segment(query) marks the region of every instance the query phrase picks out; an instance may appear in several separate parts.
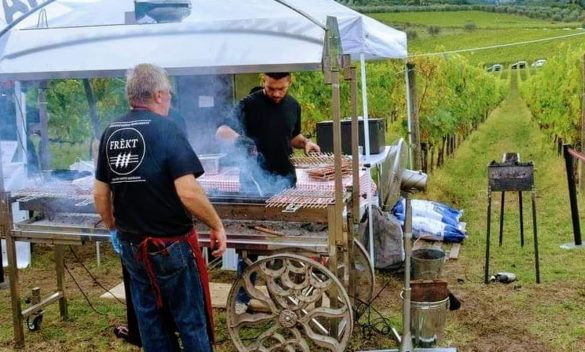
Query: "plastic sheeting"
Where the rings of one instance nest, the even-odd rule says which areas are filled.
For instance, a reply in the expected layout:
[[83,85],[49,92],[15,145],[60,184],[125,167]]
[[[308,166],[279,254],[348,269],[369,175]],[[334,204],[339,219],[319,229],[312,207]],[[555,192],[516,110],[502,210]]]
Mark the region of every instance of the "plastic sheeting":
[[[141,62],[151,62],[166,68],[172,74],[239,73],[286,70],[291,71],[316,70],[321,67],[324,32],[322,28],[297,12],[273,0],[193,0],[191,13],[179,23],[130,24],[133,18],[134,2],[130,0],[58,0],[45,7],[44,17],[36,13],[20,23],[0,39],[0,79],[15,79],[22,80],[83,77],[120,76],[129,68]],[[324,25],[327,16],[337,16],[343,51],[357,60],[362,53],[368,59],[403,58],[407,56],[405,34],[330,0],[296,0],[287,2]],[[6,22],[6,14],[0,8],[0,18]],[[36,28],[46,24],[47,28]],[[16,19],[21,14],[13,14]]]

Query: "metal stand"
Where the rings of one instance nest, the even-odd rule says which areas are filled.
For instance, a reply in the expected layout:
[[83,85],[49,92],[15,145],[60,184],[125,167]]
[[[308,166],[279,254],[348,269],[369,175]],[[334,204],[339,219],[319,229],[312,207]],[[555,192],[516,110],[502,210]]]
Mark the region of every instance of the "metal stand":
[[411,265],[410,261],[412,249],[412,219],[411,196],[410,192],[405,192],[405,214],[404,237],[405,261],[404,280],[405,278],[403,293],[403,333],[401,341],[400,352],[409,352],[413,351],[412,337],[410,329],[411,321],[411,294],[410,279]]
[[18,282],[17,256],[15,243],[18,237],[17,232],[13,229],[11,208],[10,195],[8,192],[2,192],[0,199],[0,218],[3,219],[3,224],[5,231],[8,262],[9,284],[11,296],[11,301],[14,335],[14,348],[24,348],[24,322],[29,318],[33,319],[38,316],[44,307],[56,301],[59,301],[59,308],[62,319],[67,319],[68,314],[67,303],[64,292],[64,245],[57,242],[54,246],[57,290],[23,310],[21,304]]
[[503,242],[503,232],[505,193],[507,191],[518,191],[519,195],[520,225],[520,236],[521,248],[524,244],[523,208],[522,201],[522,191],[531,191],[532,211],[534,242],[535,268],[536,282],[540,283],[539,257],[538,250],[537,228],[536,215],[536,194],[534,188],[533,165],[531,162],[527,163],[520,163],[519,155],[515,153],[505,153],[502,164],[494,161],[488,166],[488,196],[487,219],[486,252],[485,261],[484,282],[486,285],[489,281],[490,234],[491,232],[491,218],[492,192],[497,191],[501,192],[500,222],[499,243],[500,247]]
[[[373,350],[366,352],[457,352],[457,349],[452,347],[420,348],[413,348],[412,337],[410,329],[410,323],[411,317],[410,313],[411,303],[411,295],[410,260],[412,253],[412,221],[411,192],[413,189],[409,186],[409,182],[402,181],[402,188],[410,188],[409,192],[404,190],[405,204],[404,246],[405,254],[405,272],[404,277],[405,279],[403,291],[403,332],[400,349],[395,349]],[[417,183],[422,189],[426,188],[426,174],[418,173],[423,180],[419,179]]]

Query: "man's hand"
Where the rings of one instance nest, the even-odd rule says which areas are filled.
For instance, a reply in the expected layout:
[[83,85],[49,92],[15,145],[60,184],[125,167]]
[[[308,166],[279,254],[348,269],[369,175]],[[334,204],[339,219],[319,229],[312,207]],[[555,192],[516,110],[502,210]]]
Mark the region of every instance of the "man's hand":
[[223,227],[219,230],[211,230],[210,235],[210,247],[212,250],[212,254],[214,257],[218,257],[222,255],[226,250],[227,242],[225,231]]
[[312,152],[316,153],[320,153],[321,152],[320,148],[317,144],[312,142],[308,139],[305,142],[304,151],[306,155],[308,155]]

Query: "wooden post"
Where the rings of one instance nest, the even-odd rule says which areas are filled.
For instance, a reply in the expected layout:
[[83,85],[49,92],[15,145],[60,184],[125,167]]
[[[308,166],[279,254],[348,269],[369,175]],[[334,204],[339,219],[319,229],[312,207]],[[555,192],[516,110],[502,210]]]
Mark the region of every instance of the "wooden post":
[[575,246],[581,246],[582,244],[580,225],[579,213],[574,178],[573,159],[569,152],[570,145],[563,145],[563,154],[566,168],[568,187],[571,212],[572,225],[573,223],[574,240]]
[[412,145],[409,147],[412,148],[413,156],[413,164],[412,166],[414,170],[421,170],[421,159],[420,136],[420,127],[419,122],[416,89],[415,72],[415,64],[411,63],[407,63],[408,85],[408,90],[409,90],[411,99],[410,100],[412,119],[411,131],[412,135]]
[[[9,236],[8,232],[7,223],[3,210],[3,204],[0,204],[0,238],[7,236]],[[2,153],[1,143],[0,144],[0,198],[5,192],[4,185],[3,166],[1,157]],[[4,284],[5,280],[4,279],[4,271],[2,263],[3,261],[1,246],[0,247],[0,284]],[[1,137],[0,141],[1,142]],[[1,197],[0,200],[1,202]]]

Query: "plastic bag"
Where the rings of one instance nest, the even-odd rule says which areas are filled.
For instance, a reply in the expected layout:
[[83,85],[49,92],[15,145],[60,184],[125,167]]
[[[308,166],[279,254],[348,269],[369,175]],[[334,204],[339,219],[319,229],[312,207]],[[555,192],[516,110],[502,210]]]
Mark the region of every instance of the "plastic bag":
[[440,241],[452,243],[460,243],[466,238],[466,234],[461,230],[459,226],[455,226],[441,222],[443,221],[417,216],[413,216],[412,223],[413,238],[423,238],[423,239]]
[[[437,202],[425,200],[412,200],[411,203],[413,217],[421,217],[434,219],[453,226],[457,227],[461,217],[463,214],[463,210],[454,209],[444,204]],[[404,220],[405,201],[402,197],[397,203],[392,210],[393,214],[402,221]]]
[[[374,265],[376,269],[389,270],[396,270],[401,268],[405,257],[403,246],[403,234],[401,225],[399,220],[391,214],[387,212],[383,212],[380,208],[374,205],[372,208],[372,221],[374,249]],[[368,221],[369,219],[367,210],[360,224],[361,232],[363,236],[361,241],[366,249],[369,248],[369,230]]]

